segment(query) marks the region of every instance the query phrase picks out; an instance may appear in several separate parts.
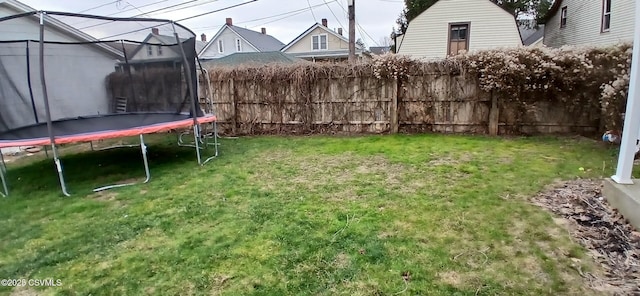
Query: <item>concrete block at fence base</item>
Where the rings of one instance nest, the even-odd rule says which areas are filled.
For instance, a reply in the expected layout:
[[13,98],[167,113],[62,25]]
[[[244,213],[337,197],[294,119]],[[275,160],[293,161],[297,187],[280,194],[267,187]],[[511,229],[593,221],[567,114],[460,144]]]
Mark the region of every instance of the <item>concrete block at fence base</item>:
[[621,185],[608,178],[604,181],[603,196],[607,199],[608,203],[616,209],[634,226],[636,230],[640,230],[640,180],[636,179],[633,180],[634,184],[630,185]]

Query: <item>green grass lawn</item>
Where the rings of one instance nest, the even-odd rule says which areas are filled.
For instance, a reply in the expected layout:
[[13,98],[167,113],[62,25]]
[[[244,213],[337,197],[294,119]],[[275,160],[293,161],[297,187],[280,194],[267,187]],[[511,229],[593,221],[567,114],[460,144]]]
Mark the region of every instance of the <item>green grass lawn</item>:
[[561,226],[554,224],[551,214],[529,203],[526,199],[556,180],[609,176],[613,173],[616,150],[588,140],[560,138],[499,138],[437,135],[352,137],[260,137],[222,140],[221,157],[203,167],[197,166],[193,149],[175,147],[173,137],[155,136],[149,148],[152,178],[151,183],[93,194],[90,189],[111,182],[143,177],[139,149],[81,153],[62,153],[71,197],[61,197],[52,161],[31,159],[9,165],[10,198],[0,198],[0,278],[61,279],[62,287],[0,288],[0,294],[117,295],[394,295],[525,295],[590,294],[575,267],[578,263],[583,271],[599,272],[595,264]]

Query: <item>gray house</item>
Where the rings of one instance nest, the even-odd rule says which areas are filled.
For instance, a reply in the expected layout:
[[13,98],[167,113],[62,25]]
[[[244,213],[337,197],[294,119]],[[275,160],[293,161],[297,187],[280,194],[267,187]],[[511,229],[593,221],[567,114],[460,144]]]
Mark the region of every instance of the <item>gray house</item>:
[[260,33],[233,25],[233,19],[227,18],[225,24],[216,34],[204,47],[199,53],[198,57],[203,60],[220,58],[235,53],[258,52],[274,52],[279,51],[285,45],[273,36],[267,34],[266,29],[262,28]]

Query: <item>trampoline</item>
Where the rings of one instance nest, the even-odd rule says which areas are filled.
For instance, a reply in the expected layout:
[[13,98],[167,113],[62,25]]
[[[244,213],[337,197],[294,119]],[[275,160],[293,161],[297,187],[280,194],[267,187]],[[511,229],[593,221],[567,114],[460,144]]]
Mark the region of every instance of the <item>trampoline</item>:
[[[57,145],[124,137],[139,136],[146,183],[150,180],[150,175],[144,135],[175,130],[190,130],[194,140],[184,143],[185,131],[178,136],[178,146],[194,147],[198,164],[203,165],[218,155],[216,117],[210,107],[205,113],[200,104],[202,99],[210,106],[211,90],[202,94],[198,91],[199,79],[195,34],[187,28],[170,20],[139,18],[117,18],[61,12],[28,11],[0,18],[0,105],[0,148],[24,146],[42,146],[50,148],[62,193],[69,197]],[[2,157],[0,164],[3,197],[9,195],[6,165]],[[93,190],[98,191],[137,184],[128,183],[103,186]],[[203,159],[202,152],[214,146],[213,156]]]

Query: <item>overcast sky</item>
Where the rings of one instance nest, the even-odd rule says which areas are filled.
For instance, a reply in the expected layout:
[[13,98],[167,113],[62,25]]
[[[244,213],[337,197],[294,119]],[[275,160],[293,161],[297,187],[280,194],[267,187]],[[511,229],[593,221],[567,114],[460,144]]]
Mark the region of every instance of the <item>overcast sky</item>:
[[[328,19],[328,26],[332,29],[343,27],[346,35],[348,24],[346,9],[348,0],[258,0],[248,4],[181,22],[199,35],[204,32],[210,38],[218,31],[228,17],[232,17],[235,25],[258,31],[263,27],[267,28],[267,33],[287,44],[309,27],[323,18]],[[174,6],[166,10],[143,15],[150,17],[176,20],[242,3],[250,0],[116,0],[19,0],[38,10],[50,10],[125,17],[134,16],[170,6]],[[402,0],[356,0],[357,38],[361,38],[367,46],[379,46],[383,38],[388,37],[404,5]]]

